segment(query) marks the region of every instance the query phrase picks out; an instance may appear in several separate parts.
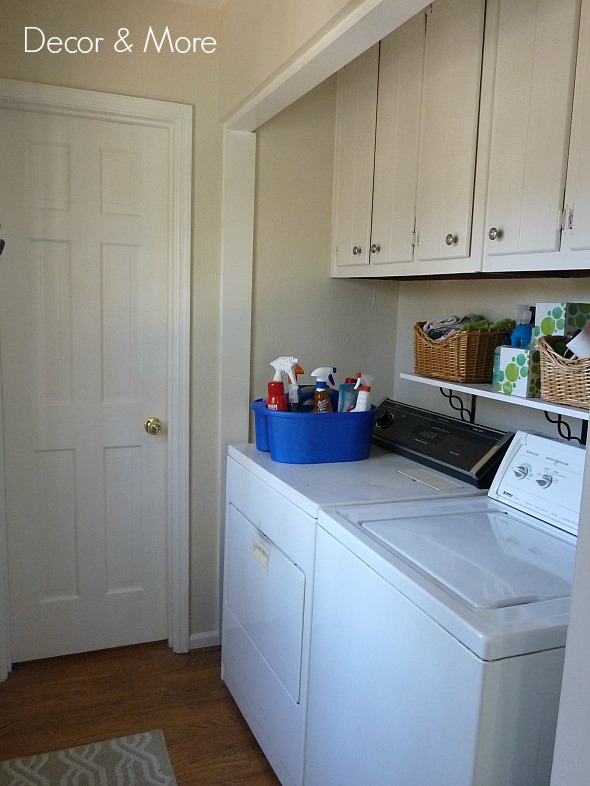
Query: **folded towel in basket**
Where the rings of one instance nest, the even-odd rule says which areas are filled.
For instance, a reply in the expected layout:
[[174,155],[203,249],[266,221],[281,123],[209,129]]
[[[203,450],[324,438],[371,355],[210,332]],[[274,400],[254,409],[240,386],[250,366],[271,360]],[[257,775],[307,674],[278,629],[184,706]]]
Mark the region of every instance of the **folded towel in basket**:
[[436,340],[446,337],[459,328],[461,324],[476,322],[482,318],[474,313],[470,313],[463,316],[454,315],[441,319],[432,320],[424,324],[423,330],[431,339]]

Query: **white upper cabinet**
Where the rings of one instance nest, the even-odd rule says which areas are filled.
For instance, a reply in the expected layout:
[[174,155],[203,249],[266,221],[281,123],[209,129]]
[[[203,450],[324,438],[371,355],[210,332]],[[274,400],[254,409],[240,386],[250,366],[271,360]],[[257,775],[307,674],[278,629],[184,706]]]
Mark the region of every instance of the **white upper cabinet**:
[[566,260],[566,266],[570,269],[590,268],[590,32],[590,3],[584,3],[582,7],[572,126],[564,215],[565,223],[562,239],[562,246]]
[[[569,219],[564,201],[566,182],[581,0],[490,0],[488,7],[489,38],[486,44],[486,63],[491,64],[492,101],[489,140],[489,165],[483,270],[491,272],[537,271],[567,269],[573,265],[564,247],[566,225]],[[585,157],[579,144],[578,155],[587,160],[576,162],[572,178],[585,180],[588,203],[588,127],[582,125],[578,133],[585,138]],[[588,115],[588,95],[578,113]],[[589,267],[590,263],[587,258],[575,266]],[[581,50],[581,59],[587,58],[587,52]]]
[[341,70],[338,75],[334,198],[333,244],[336,266],[358,269],[369,264],[375,133],[375,118],[377,99],[379,45],[376,45]]
[[479,259],[471,259],[472,220],[479,109],[485,6],[484,0],[437,0],[427,15],[426,40],[420,144],[415,261],[415,272],[443,273],[471,271],[479,267]]
[[344,69],[339,76],[337,117],[333,276],[395,277],[478,273],[545,272],[590,269],[590,0],[438,0]]
[[485,0],[438,0],[427,8],[339,73],[336,139],[336,171],[334,197],[334,276],[399,276],[467,272],[478,269],[481,259],[472,255],[472,221],[485,5]]
[[375,159],[373,185],[372,240],[371,264],[381,275],[383,266],[410,264],[413,259],[422,88],[424,59],[425,31],[424,16],[420,14],[382,41],[380,47],[379,76],[379,94],[375,140]]

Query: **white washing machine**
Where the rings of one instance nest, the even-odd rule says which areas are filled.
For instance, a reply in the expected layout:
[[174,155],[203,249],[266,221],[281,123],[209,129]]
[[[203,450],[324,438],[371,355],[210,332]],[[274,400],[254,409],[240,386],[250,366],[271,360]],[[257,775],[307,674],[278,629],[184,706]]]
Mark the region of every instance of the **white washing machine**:
[[308,786],[549,786],[573,573],[585,453],[583,448],[519,432],[513,439],[487,496],[325,510],[319,514],[311,644],[305,782]]
[[[231,446],[228,453],[227,476],[222,637],[222,676],[283,786],[302,786],[304,774],[308,677],[317,521],[322,506],[482,495],[481,487],[491,477],[512,436],[389,401],[381,405],[376,432],[382,445],[404,451],[414,459],[374,447],[369,458],[359,462],[303,465],[278,463],[252,445]],[[464,446],[458,456],[456,446]]]

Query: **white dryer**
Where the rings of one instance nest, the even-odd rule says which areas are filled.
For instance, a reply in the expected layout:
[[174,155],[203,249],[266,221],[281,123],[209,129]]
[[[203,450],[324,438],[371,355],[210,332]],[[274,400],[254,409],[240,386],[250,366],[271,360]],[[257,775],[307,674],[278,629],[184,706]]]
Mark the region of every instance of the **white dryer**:
[[398,786],[549,786],[567,628],[585,454],[582,448],[519,432],[511,443],[487,496],[333,509],[319,512],[310,663],[305,786]]
[[[304,774],[309,658],[317,521],[320,508],[325,506],[483,495],[483,490],[513,435],[472,425],[387,400],[382,404],[376,429],[380,443],[407,455],[374,448],[366,461],[306,465],[278,463],[251,444],[229,446],[227,472],[222,641],[222,676],[283,786],[302,786]],[[457,445],[464,447],[456,456]]]

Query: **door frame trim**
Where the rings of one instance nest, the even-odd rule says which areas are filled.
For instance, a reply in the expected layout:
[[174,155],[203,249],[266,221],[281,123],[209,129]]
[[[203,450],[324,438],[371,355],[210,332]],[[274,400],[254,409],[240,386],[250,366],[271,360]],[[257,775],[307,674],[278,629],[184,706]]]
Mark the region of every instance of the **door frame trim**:
[[[189,648],[189,495],[190,317],[192,184],[192,109],[190,105],[5,79],[0,79],[0,108],[25,110],[160,127],[168,129],[172,182],[170,192],[168,274],[169,289],[168,310],[167,494],[168,642],[175,652],[187,652]],[[8,641],[9,611],[6,584],[8,561],[4,547],[0,553],[0,680],[4,679],[11,665]],[[6,520],[4,512],[0,507],[0,543],[6,543]],[[0,470],[3,470],[2,423],[0,419]]]

